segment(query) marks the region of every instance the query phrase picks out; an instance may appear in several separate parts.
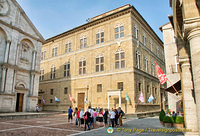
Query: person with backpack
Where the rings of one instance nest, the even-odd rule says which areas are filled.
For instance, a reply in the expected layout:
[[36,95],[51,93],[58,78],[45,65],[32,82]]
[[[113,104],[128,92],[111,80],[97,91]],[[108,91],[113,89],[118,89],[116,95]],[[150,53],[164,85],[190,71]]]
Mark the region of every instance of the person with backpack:
[[108,109],[105,109],[105,111],[103,115],[104,121],[104,127],[107,127],[108,121],[107,123],[108,119],[108,115],[109,115]]
[[91,115],[89,111],[87,110],[85,113],[83,118],[85,122],[85,126],[84,131],[86,131],[86,126],[88,126],[88,130],[90,130],[90,124],[89,126],[90,121],[90,117]]
[[122,122],[122,118],[124,115],[123,109],[122,111],[120,106],[118,109],[119,122],[120,126],[124,125],[123,124]]

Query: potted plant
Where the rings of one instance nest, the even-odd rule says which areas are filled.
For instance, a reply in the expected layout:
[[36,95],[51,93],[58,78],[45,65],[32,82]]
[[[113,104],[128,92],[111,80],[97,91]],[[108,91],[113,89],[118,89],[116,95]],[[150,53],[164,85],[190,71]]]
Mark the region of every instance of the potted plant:
[[165,116],[165,113],[163,109],[162,109],[159,115],[159,119],[161,124],[164,125],[163,120]]
[[165,128],[166,127],[172,127],[174,122],[173,118],[169,116],[165,116],[163,120]]
[[176,116],[176,119],[174,123],[173,124],[174,127],[177,128],[184,128],[184,117],[180,116]]

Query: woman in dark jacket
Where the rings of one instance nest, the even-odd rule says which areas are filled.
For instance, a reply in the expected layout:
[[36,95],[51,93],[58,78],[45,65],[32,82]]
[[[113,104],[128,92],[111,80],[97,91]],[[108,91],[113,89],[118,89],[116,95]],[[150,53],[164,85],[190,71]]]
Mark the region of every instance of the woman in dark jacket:
[[88,126],[88,130],[90,130],[89,124],[90,120],[90,116],[91,116],[90,112],[87,110],[84,115],[85,124],[85,128],[84,131],[86,131],[86,124]]
[[109,114],[108,110],[106,109],[105,108],[105,113],[103,114],[104,120],[104,127],[107,127],[108,114]]
[[119,117],[117,109],[114,110],[115,114],[115,125],[118,126],[118,121]]

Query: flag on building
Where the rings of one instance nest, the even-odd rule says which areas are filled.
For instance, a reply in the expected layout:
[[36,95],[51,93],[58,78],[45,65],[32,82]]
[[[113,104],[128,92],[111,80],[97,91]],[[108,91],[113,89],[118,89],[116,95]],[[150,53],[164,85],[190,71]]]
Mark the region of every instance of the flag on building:
[[86,96],[85,96],[84,101],[86,105],[88,102]]
[[128,101],[130,101],[128,94],[126,92],[126,97],[124,98]]
[[74,101],[73,97],[69,94],[69,99],[72,103]]
[[151,94],[148,100],[149,104],[153,99],[154,101],[154,98],[152,94]]
[[60,102],[60,101],[55,95],[55,100],[56,102]]
[[168,80],[166,76],[162,70],[155,61],[154,62],[156,65],[157,77],[158,77],[161,84],[163,84]]
[[141,93],[139,97],[139,99],[143,104],[144,102],[144,97],[142,91],[141,92]]
[[45,99],[44,101],[43,96],[41,99],[43,103],[44,105],[45,103]]

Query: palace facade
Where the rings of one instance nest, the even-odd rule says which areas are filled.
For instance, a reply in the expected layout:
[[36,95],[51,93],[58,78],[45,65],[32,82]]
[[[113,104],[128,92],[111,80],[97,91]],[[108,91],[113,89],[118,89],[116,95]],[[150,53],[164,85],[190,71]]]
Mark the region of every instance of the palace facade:
[[[87,23],[60,34],[46,40],[46,42],[42,47],[40,74],[39,99],[39,104],[42,105],[44,110],[59,111],[66,111],[70,105],[80,108],[86,108],[89,104],[93,107],[114,108],[121,107],[127,113],[131,113],[147,111],[157,111],[164,107],[167,102],[167,98],[164,90],[164,86],[161,86],[156,74],[155,64],[155,60],[163,70],[165,69],[164,52],[163,42],[158,37],[152,29],[134,7],[129,5],[125,5],[90,19]],[[145,101],[146,102],[142,103],[138,99],[142,91]],[[149,104],[147,100],[152,93],[155,99]],[[69,99],[69,94],[73,97],[75,101],[71,103]],[[59,99],[59,103],[55,101],[55,97]],[[41,103],[43,98],[45,100],[45,104]]]

